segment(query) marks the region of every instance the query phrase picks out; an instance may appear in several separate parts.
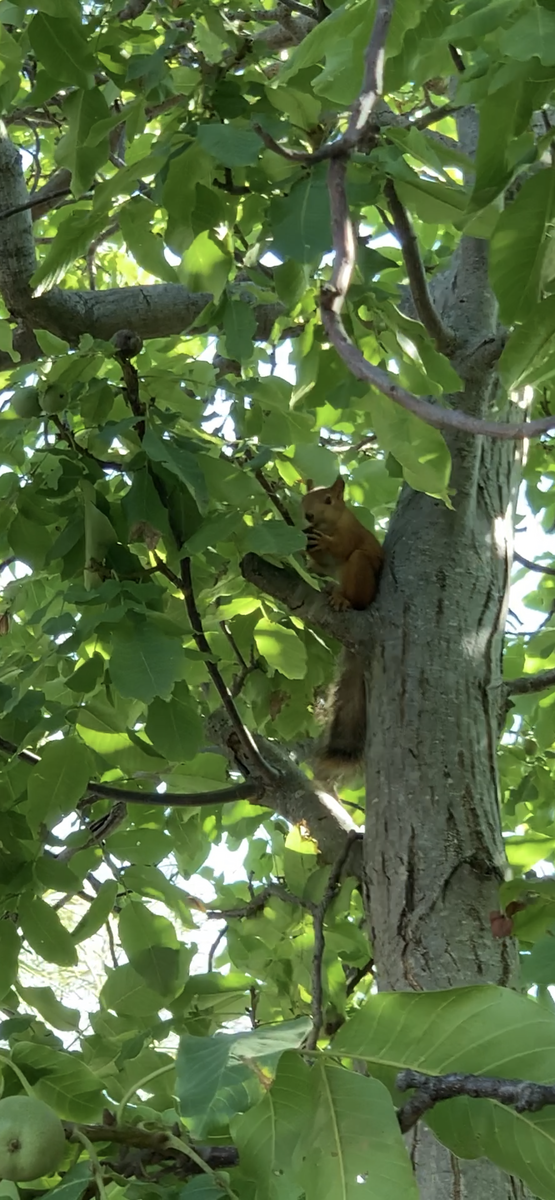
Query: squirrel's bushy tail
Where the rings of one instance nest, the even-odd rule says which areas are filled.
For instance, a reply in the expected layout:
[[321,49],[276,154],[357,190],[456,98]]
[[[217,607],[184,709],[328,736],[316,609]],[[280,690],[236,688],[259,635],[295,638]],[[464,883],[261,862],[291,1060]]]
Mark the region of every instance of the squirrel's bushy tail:
[[354,769],[363,763],[366,738],[366,695],[363,663],[359,657],[346,649],[342,654],[338,678],[332,690],[329,701],[330,719],[316,756],[317,774],[324,777]]

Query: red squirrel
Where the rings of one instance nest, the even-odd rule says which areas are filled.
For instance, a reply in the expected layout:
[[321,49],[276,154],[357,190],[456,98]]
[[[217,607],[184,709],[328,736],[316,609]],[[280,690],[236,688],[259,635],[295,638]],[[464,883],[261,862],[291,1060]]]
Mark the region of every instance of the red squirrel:
[[[307,492],[302,500],[303,514],[307,523],[307,554],[317,574],[334,576],[338,583],[330,595],[330,604],[335,610],[366,609],[374,600],[384,559],[383,549],[374,534],[367,530],[347,507],[344,500],[344,481],[339,477],[330,488],[313,487],[311,479],[307,481]],[[366,737],[366,700],[363,664],[358,656],[349,651],[343,651],[339,676],[331,696],[331,719],[317,757],[317,773],[324,778],[343,769],[359,765],[363,759]]]

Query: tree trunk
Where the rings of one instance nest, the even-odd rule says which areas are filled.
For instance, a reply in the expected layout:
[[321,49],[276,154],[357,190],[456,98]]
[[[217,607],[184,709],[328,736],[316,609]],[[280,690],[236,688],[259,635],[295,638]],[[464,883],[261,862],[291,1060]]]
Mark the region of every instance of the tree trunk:
[[[368,676],[367,815],[365,869],[371,935],[379,985],[385,990],[429,990],[484,983],[510,984],[515,975],[516,957],[513,942],[493,939],[488,915],[499,908],[498,891],[505,863],[500,824],[496,756],[502,713],[502,647],[511,560],[513,507],[518,479],[518,456],[512,444],[458,436],[449,443],[453,458],[453,511],[437,500],[406,488],[390,526],[386,544],[386,563],[378,601],[378,628]],[[490,1164],[458,1161],[421,1126],[410,1140],[423,1200],[499,1199],[526,1195],[519,1182],[509,1179]],[[495,315],[485,275],[485,250],[474,243],[463,243],[459,261],[454,270],[447,319],[460,337],[462,312],[469,345],[477,327],[485,338],[494,331]],[[466,385],[466,411],[490,411],[495,380],[485,376]]]

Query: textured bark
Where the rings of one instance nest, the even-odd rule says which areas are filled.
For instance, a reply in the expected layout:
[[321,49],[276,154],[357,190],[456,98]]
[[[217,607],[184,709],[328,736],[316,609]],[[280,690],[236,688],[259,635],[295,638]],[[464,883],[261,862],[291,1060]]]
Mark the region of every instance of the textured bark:
[[[377,604],[375,642],[368,680],[367,817],[364,862],[370,928],[379,986],[385,990],[430,990],[484,983],[511,984],[517,959],[512,942],[492,938],[488,914],[498,908],[498,889],[505,863],[500,824],[496,756],[502,708],[502,648],[512,549],[513,503],[518,482],[518,460],[514,445],[458,435],[449,440],[453,458],[453,507],[405,488],[386,539],[386,563]],[[526,1194],[522,1186],[486,1162],[465,1162],[450,1155],[421,1124],[410,1139],[422,1200],[483,1200],[508,1200]],[[495,308],[487,287],[484,243],[464,243],[453,270],[444,317],[470,343],[478,328],[495,336]],[[466,385],[465,410],[481,415],[491,409],[497,383],[486,371],[481,381]],[[458,368],[465,374],[464,354]]]

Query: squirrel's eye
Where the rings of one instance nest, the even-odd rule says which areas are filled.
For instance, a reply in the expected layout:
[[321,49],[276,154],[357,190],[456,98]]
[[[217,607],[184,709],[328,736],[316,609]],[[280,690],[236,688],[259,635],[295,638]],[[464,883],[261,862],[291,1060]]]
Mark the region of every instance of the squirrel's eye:
[[325,500],[325,503],[329,505],[330,503],[331,505],[332,501],[331,497],[327,496]]
[[309,522],[312,522],[314,518],[314,514],[308,512],[304,514]]

